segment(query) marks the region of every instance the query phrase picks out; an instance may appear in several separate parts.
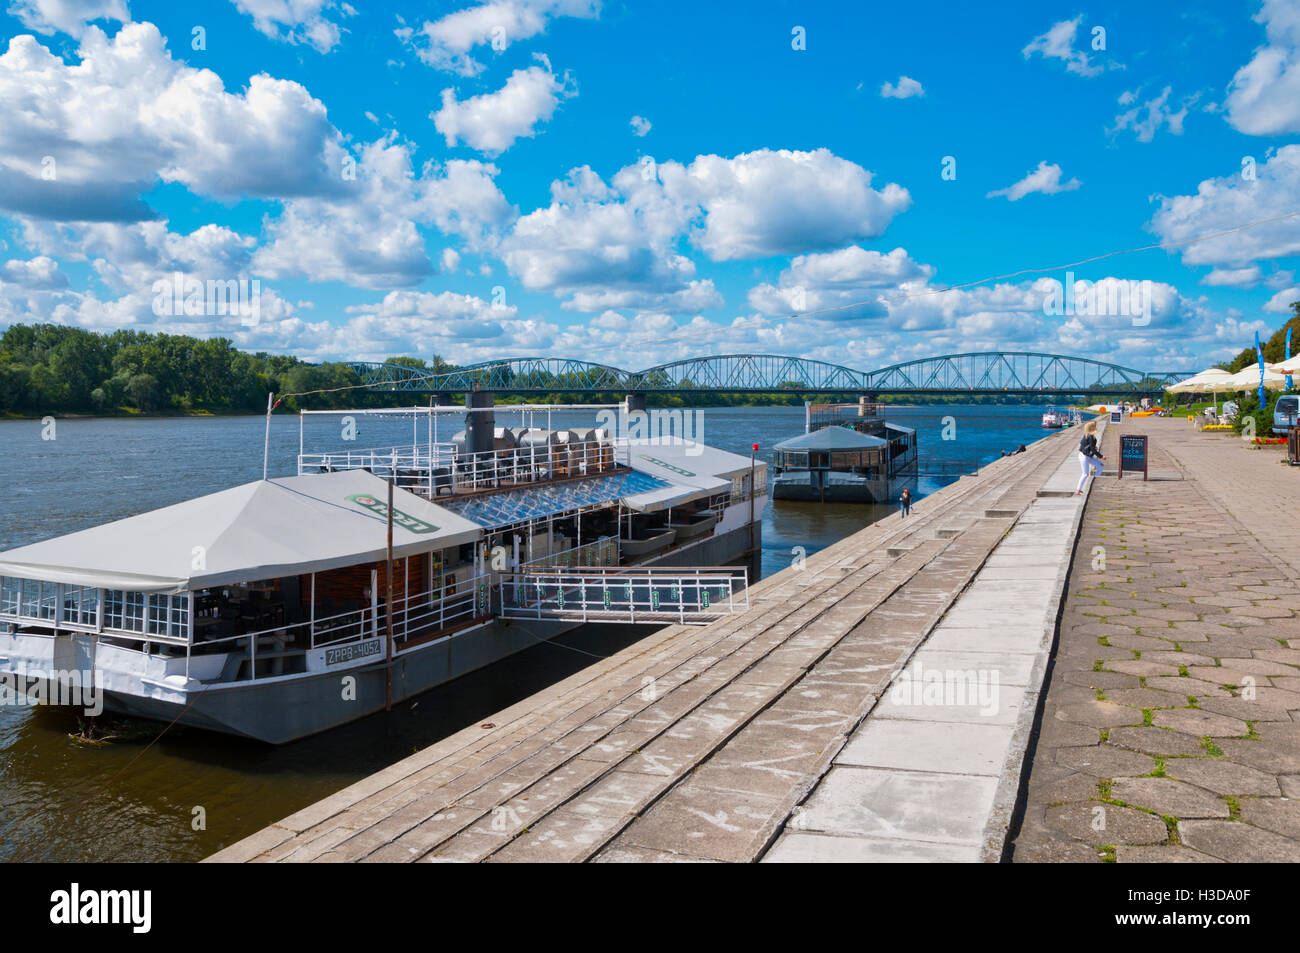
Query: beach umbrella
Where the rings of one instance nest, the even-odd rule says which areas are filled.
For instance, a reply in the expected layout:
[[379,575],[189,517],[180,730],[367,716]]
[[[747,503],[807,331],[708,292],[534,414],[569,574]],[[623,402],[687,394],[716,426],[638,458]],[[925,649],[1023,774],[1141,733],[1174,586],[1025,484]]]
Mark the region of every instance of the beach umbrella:
[[1300,374],[1300,353],[1286,360],[1276,363],[1266,365],[1268,370],[1276,373],[1285,374]]
[[[1250,390],[1259,387],[1261,382],[1260,373],[1260,365],[1256,364],[1242,370],[1233,375],[1224,382],[1231,385],[1230,390]],[[1266,389],[1279,390],[1284,389],[1286,379],[1284,374],[1276,373],[1265,368],[1262,386]]]
[[1208,388],[1208,379],[1203,377],[1201,373],[1177,382],[1167,387],[1166,390],[1172,393],[1200,393],[1207,392]]
[[1171,392],[1180,393],[1211,393],[1214,397],[1215,411],[1217,415],[1217,394],[1229,392],[1236,389],[1225,384],[1233,375],[1229,372],[1217,367],[1211,367],[1197,374],[1168,388]]

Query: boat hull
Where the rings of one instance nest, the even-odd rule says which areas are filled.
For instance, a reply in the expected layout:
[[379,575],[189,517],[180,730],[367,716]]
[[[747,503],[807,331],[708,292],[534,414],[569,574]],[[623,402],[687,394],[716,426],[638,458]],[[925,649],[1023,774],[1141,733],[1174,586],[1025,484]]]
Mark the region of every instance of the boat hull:
[[917,480],[915,474],[902,475],[887,479],[847,479],[841,474],[832,474],[836,479],[819,482],[816,477],[823,474],[802,474],[812,479],[775,479],[772,486],[772,499],[806,502],[836,502],[878,504],[894,502],[902,489]]

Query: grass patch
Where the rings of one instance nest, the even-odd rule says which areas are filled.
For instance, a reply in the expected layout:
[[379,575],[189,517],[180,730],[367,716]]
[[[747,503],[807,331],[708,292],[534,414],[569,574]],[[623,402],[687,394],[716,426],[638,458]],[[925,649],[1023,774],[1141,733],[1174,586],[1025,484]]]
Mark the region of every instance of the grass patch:
[[1201,740],[1201,745],[1210,757],[1223,757],[1223,751],[1215,744],[1210,736],[1204,736]]

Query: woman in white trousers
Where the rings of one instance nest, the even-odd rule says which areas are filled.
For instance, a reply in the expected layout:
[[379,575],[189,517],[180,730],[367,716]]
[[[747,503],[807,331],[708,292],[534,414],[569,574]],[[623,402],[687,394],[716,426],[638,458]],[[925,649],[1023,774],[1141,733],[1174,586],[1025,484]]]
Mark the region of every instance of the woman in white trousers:
[[1082,473],[1076,489],[1076,495],[1082,495],[1084,486],[1088,478],[1092,474],[1100,475],[1103,469],[1104,456],[1100,453],[1096,438],[1097,422],[1093,420],[1087,423],[1084,428],[1084,436],[1080,443],[1079,452],[1079,459]]

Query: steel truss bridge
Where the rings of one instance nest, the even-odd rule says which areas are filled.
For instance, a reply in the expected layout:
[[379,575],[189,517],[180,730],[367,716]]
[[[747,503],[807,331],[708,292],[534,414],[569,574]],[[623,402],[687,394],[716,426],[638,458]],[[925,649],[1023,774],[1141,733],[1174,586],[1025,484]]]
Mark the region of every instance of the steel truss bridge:
[[1060,396],[1137,397],[1158,395],[1170,384],[1191,375],[1183,371],[1145,371],[1079,357],[1032,352],[997,351],[945,355],[905,362],[867,371],[809,359],[771,355],[720,355],[680,360],[636,372],[585,361],[555,358],[519,358],[475,364],[440,373],[389,363],[349,362],[364,384],[376,391],[430,394],[477,390],[508,393],[584,392],[589,393],[781,392],[829,394],[1025,395]]

